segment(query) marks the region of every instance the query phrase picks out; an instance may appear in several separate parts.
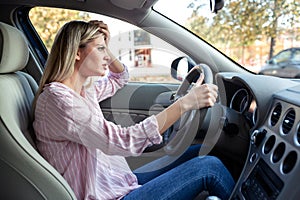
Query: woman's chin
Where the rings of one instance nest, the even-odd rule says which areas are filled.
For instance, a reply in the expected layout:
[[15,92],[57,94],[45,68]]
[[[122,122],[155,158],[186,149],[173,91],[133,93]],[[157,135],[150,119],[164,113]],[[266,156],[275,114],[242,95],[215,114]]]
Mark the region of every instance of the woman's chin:
[[98,70],[94,72],[95,74],[95,76],[105,76],[107,74],[108,70],[100,69],[102,70]]

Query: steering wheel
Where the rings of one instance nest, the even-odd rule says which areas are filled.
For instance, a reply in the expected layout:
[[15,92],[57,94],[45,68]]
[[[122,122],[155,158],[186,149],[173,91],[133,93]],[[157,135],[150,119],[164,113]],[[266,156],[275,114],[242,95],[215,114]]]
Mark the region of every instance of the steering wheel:
[[[193,110],[185,112],[178,123],[177,127],[175,126],[174,130],[169,139],[168,143],[164,146],[164,150],[168,155],[177,156],[182,154],[190,145],[194,139],[197,133],[198,128],[201,127],[205,118],[208,109],[207,107],[199,110]],[[188,93],[189,88],[192,87],[192,83],[197,81],[201,73],[204,73],[204,83],[213,83],[213,75],[211,69],[205,64],[199,64],[192,68],[191,70],[187,75],[179,87],[174,97],[175,102],[179,98],[183,96]]]

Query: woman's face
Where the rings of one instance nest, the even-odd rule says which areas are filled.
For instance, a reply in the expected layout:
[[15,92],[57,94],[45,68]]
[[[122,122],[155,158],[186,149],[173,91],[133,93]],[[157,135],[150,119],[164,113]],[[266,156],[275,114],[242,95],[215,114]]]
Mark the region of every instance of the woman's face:
[[79,53],[78,56],[79,60],[77,59],[79,66],[79,72],[82,76],[86,78],[90,76],[104,76],[109,64],[110,58],[107,52],[106,42],[105,44],[104,36],[100,35],[96,39],[89,43],[88,43],[86,47],[82,48],[79,49]]

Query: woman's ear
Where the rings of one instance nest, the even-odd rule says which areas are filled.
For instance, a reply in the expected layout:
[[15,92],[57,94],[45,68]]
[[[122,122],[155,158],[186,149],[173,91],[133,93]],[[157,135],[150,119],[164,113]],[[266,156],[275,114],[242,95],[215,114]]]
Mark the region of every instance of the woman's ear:
[[75,60],[78,61],[80,60],[81,53],[79,48],[75,57]]

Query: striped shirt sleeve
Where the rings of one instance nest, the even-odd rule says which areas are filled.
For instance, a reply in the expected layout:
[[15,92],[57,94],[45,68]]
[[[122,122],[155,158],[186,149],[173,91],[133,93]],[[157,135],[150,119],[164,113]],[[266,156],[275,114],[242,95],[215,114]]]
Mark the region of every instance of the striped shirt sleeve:
[[95,108],[95,104],[90,103],[87,99],[83,98],[79,95],[68,92],[58,90],[53,93],[50,93],[46,102],[47,123],[45,123],[46,129],[51,131],[49,137],[58,140],[70,140],[74,142],[82,144],[90,148],[96,148],[109,155],[134,156],[140,155],[147,146],[160,143],[162,139],[160,134],[159,134],[157,121],[155,116],[151,116],[140,123],[129,127],[122,127],[104,119],[100,108]]
[[116,91],[123,87],[124,85],[128,83],[129,77],[128,70],[126,66],[124,64],[124,71],[120,73],[114,73],[110,71],[109,72],[107,76],[99,79],[96,82],[94,85],[94,91],[96,91],[97,99],[98,102],[102,101],[112,96],[116,93]]

